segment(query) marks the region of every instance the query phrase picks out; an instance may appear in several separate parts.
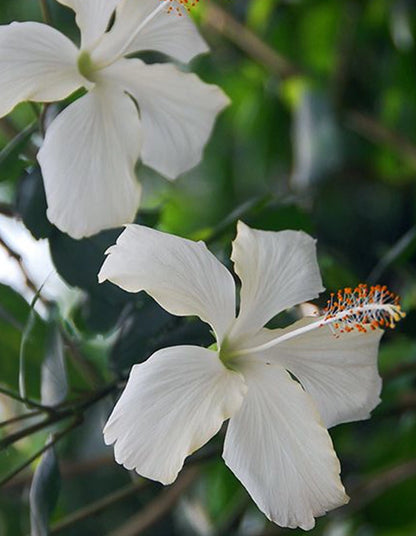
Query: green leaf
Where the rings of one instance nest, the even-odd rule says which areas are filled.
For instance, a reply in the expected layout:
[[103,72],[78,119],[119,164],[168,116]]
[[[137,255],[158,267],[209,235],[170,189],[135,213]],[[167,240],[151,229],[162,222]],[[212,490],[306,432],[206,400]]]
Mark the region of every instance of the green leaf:
[[43,455],[39,464],[36,469],[30,490],[29,498],[30,506],[31,530],[31,536],[46,536],[50,533],[48,529],[50,516],[56,504],[60,487],[60,478],[58,462],[56,456],[54,447],[52,445]]
[[37,128],[37,122],[34,121],[16,135],[0,152],[0,181],[5,180],[13,180],[19,176],[27,164],[26,162],[19,158],[20,154],[28,142],[31,136]]
[[35,167],[22,177],[18,186],[16,201],[16,211],[20,214],[24,224],[36,239],[45,238],[49,237],[52,231],[53,227],[47,218],[46,213],[47,205],[42,176],[39,168]]
[[[16,292],[7,286],[0,284],[0,381],[14,389],[17,389],[19,370],[19,358],[22,335],[31,312],[29,304]],[[44,352],[46,336],[46,328],[44,323],[36,313],[34,313],[34,325],[25,342],[26,387],[29,395],[37,397],[39,392],[39,374],[40,366],[44,356]]]
[[112,327],[127,302],[135,298],[135,296],[122,290],[118,287],[108,282],[99,285],[97,275],[105,258],[105,252],[110,245],[114,244],[122,229],[116,229],[102,232],[94,236],[80,240],[75,240],[55,228],[49,239],[52,258],[56,268],[63,279],[72,286],[78,287],[88,292],[88,300],[82,307],[82,315],[88,328],[97,331],[106,331]]

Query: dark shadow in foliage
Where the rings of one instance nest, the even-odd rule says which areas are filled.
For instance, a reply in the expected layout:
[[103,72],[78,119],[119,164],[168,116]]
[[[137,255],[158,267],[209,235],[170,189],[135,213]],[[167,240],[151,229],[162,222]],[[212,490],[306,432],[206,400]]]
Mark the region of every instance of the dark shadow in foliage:
[[136,302],[127,305],[120,318],[118,326],[119,330],[118,337],[113,347],[110,358],[110,367],[117,373],[127,372],[133,364],[145,361],[151,354],[158,350],[169,346],[184,345],[208,346],[213,342],[213,338],[209,331],[209,326],[198,319],[180,318],[169,314],[151,298],[142,292]]

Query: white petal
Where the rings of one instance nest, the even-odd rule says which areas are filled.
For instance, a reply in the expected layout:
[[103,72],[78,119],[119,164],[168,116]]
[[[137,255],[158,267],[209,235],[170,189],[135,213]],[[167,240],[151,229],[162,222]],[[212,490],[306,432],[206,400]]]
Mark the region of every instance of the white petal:
[[174,481],[182,467],[186,457],[206,443],[220,428],[223,422],[235,413],[241,405],[246,390],[244,382],[240,375],[225,368],[214,351],[191,346],[179,346],[164,349],[157,352],[144,363],[133,367],[126,388],[114,409],[104,429],[104,437],[107,444],[115,443],[115,460],[128,469],[134,469],[142,476],[168,484]]
[[182,10],[182,16],[172,13],[168,14],[167,9],[174,6],[173,2],[163,2],[159,0],[123,0],[117,9],[116,20],[111,30],[103,39],[93,56],[96,61],[105,61],[135,52],[146,50],[154,50],[168,55],[182,62],[186,63],[199,54],[207,52],[209,48],[199,34],[197,29],[185,10]]
[[130,292],[137,292],[144,290],[156,300],[170,313],[181,316],[196,315],[211,325],[220,341],[234,319],[235,313],[235,288],[233,278],[227,270],[206,247],[203,242],[196,242],[138,225],[129,225],[118,239],[116,244],[107,251],[109,255],[103,265],[99,274],[99,281],[109,280]]
[[95,87],[95,89],[70,105],[55,119],[48,129],[43,145],[38,155],[44,180],[48,206],[48,217],[58,228],[76,238],[91,235],[103,229],[119,226],[133,219],[139,203],[139,187],[134,172],[134,168],[140,149],[140,124],[136,108],[132,100],[122,92],[114,88]]
[[268,322],[273,317],[284,310],[300,303],[315,298],[324,290],[317,261],[315,240],[303,232],[290,230],[277,232],[256,230],[252,229],[240,221],[237,228],[237,236],[233,243],[232,259],[235,265],[235,270],[242,283],[240,310],[234,332],[236,339],[243,334],[254,333]]
[[7,115],[18,103],[28,100],[43,102],[57,101],[65,98],[84,84],[84,80],[77,70],[77,59],[78,51],[74,44],[62,34],[48,25],[34,22],[14,23],[4,26],[0,26],[0,116]]
[[[315,401],[324,423],[328,427],[341,423],[370,418],[370,412],[380,403],[381,380],[377,368],[377,359],[379,342],[383,332],[378,330],[362,333],[355,331],[348,333],[339,333],[336,337],[326,325],[317,329],[283,342],[263,354],[266,360],[273,360],[283,366],[295,376]],[[285,330],[263,330],[264,342],[277,336],[294,330],[317,320],[317,318],[300,320]]]
[[322,426],[312,400],[302,389],[300,385],[292,380],[286,371],[276,365],[248,364],[242,372],[249,388],[241,409],[230,421],[226,437],[223,456],[226,463],[246,488],[260,509],[269,519],[282,526],[291,528],[300,527],[306,530],[312,529],[315,523],[314,518],[348,501],[339,477],[340,467],[327,430]]
[[167,177],[173,179],[198,164],[202,157],[203,149],[211,133],[217,115],[230,102],[225,94],[216,86],[203,83],[196,75],[181,72],[175,66],[168,64],[159,64],[147,65],[137,59],[119,61],[104,71],[102,75],[118,81],[123,88],[135,98],[139,106],[143,130],[143,146],[141,156],[143,162]]
[[76,14],[76,22],[81,31],[81,47],[84,49],[92,45],[103,35],[106,30],[112,15],[116,7],[120,2],[120,0],[58,0],[58,2],[71,8]]

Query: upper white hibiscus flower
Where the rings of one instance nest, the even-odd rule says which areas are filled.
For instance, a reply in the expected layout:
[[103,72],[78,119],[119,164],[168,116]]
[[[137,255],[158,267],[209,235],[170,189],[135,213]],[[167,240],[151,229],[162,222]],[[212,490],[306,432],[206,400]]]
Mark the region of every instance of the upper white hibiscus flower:
[[235,271],[241,281],[240,308],[236,318],[235,285],[230,272],[213,256],[202,242],[194,242],[136,225],[129,225],[110,249],[99,275],[99,281],[110,280],[129,292],[145,291],[170,313],[178,315],[196,315],[213,327],[217,341],[217,349],[208,349],[191,346],[178,346],[159,350],[144,363],[133,367],[127,384],[104,429],[106,444],[115,443],[115,457],[118,462],[144,476],[167,484],[174,481],[187,456],[207,442],[220,428],[225,420],[229,419],[223,456],[227,465],[240,480],[267,517],[282,526],[313,529],[316,517],[348,501],[339,476],[340,466],[326,428],[338,423],[368,418],[371,410],[378,404],[381,382],[377,369],[377,352],[382,331],[377,325],[387,326],[402,315],[393,295],[384,288],[361,286],[334,297],[324,316],[303,319],[284,329],[267,329],[263,327],[270,319],[287,308],[316,297],[323,289],[316,254],[315,241],[305,233],[293,231],[269,232],[254,230],[240,222],[232,253]]
[[[101,230],[132,221],[138,207],[140,192],[133,169],[140,155],[143,162],[172,180],[198,163],[217,114],[228,104],[228,99],[218,87],[203,83],[196,75],[183,73],[170,64],[147,65],[138,59],[126,59],[125,55],[149,49],[159,51],[185,63],[208,49],[186,12],[168,14],[174,3],[162,0],[57,0],[75,11],[77,23],[81,32],[80,50],[61,33],[47,25],[35,22],[14,23],[0,27],[0,117],[6,115],[19,103],[26,100],[48,102],[62,100],[82,86],[89,91],[65,109],[50,125],[38,157],[42,169],[48,205],[48,217],[55,225],[75,238],[91,235]],[[115,19],[110,31],[106,31],[114,12]]]

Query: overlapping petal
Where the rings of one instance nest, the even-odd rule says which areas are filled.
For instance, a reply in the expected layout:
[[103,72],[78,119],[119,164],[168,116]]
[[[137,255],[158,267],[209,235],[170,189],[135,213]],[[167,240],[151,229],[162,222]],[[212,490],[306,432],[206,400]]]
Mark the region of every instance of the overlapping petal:
[[115,22],[111,30],[104,38],[94,53],[94,59],[99,62],[111,58],[115,58],[135,52],[146,50],[153,50],[161,52],[182,62],[188,62],[197,55],[208,51],[209,49],[205,42],[199,34],[194,24],[185,11],[181,10],[182,15],[167,12],[168,8],[176,7],[172,1],[165,2],[160,0],[122,0],[117,9]]
[[279,232],[261,231],[252,229],[240,221],[237,230],[237,236],[233,243],[232,257],[236,272],[242,282],[240,308],[240,312],[233,333],[235,339],[255,333],[273,317],[284,310],[305,301],[315,298],[324,290],[317,261],[315,240],[304,232],[288,230]]
[[108,26],[112,14],[121,0],[56,0],[60,3],[71,8],[76,14],[76,22],[81,31],[81,48],[85,48],[89,47],[102,37]]
[[138,103],[143,130],[143,145],[141,155],[142,161],[167,177],[172,179],[196,165],[201,160],[203,149],[211,133],[217,115],[229,102],[228,97],[216,86],[204,83],[196,75],[181,72],[175,66],[168,64],[159,64],[147,65],[137,59],[121,60],[102,72],[104,76],[120,84]]
[[243,372],[248,387],[248,391],[240,411],[231,418],[227,432],[223,456],[226,463],[246,488],[260,509],[273,521],[282,526],[294,528],[298,526],[306,530],[313,529],[315,522],[314,518],[348,501],[339,477],[340,467],[328,433],[319,420],[319,416],[311,398],[302,389],[300,385],[292,380],[284,369],[278,366],[252,362],[247,364]]
[[79,238],[91,235],[103,229],[119,226],[133,219],[139,203],[139,187],[133,170],[140,151],[140,123],[135,106],[131,99],[119,89],[101,85],[67,107],[53,122],[48,129],[44,142],[38,156],[44,180],[48,206],[48,217],[52,223],[75,238]]
[[104,429],[104,436],[107,444],[115,443],[115,459],[129,469],[134,469],[141,475],[168,484],[174,481],[187,456],[206,443],[220,428],[223,422],[234,414],[241,406],[246,389],[243,379],[240,375],[225,368],[214,351],[191,346],[179,346],[164,349],[157,352],[144,363],[133,367],[126,388],[114,409]]
[[6,26],[0,26],[0,117],[8,114],[18,103],[28,100],[43,102],[57,101],[65,98],[87,81],[78,73],[76,65],[78,50],[64,35],[47,25],[34,22],[28,22],[18,23],[14,22]]
[[[353,331],[349,333],[338,333],[336,337],[329,327],[324,326],[314,330],[285,341],[264,353],[263,360],[271,360],[282,365],[295,376],[315,401],[324,424],[329,427],[342,423],[370,418],[370,412],[378,405],[382,382],[377,369],[378,347],[383,331],[377,330],[364,333]],[[264,342],[307,325],[318,319],[301,319],[284,330],[263,330],[262,334]]]
[[172,314],[184,316],[189,315],[196,315],[212,326],[220,342],[235,316],[235,288],[233,278],[227,270],[206,247],[203,242],[196,242],[138,225],[129,225],[116,242],[108,251],[108,256],[99,273],[100,282],[108,279],[127,291],[136,292],[144,290],[149,294],[163,307]]

